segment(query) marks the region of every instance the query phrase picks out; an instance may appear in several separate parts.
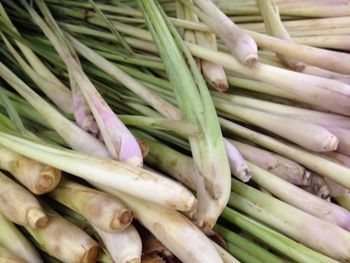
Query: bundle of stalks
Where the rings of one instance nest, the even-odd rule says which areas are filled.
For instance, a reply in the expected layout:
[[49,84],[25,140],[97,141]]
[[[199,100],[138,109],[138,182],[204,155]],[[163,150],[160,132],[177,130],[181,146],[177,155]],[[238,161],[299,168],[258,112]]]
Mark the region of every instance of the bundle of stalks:
[[[0,174],[0,196],[7,202],[0,208],[0,254],[9,262],[42,262],[29,242],[42,251],[44,262],[189,262],[193,263],[252,262],[346,262],[350,260],[350,179],[350,149],[348,144],[350,125],[350,74],[348,35],[350,31],[348,0],[282,0],[268,1],[187,0],[81,1],[59,0],[11,1],[3,0],[0,5],[0,113],[0,168],[12,174],[18,182],[35,194],[41,194],[41,204],[26,190],[6,175]],[[142,241],[145,251],[151,251],[138,223],[152,233],[156,249],[142,256]],[[28,214],[33,207],[48,218],[47,225],[38,223]],[[11,222],[21,225],[29,243]],[[214,237],[222,247],[210,241],[208,237]],[[68,173],[62,180],[59,170]],[[138,222],[132,225],[133,216]]]

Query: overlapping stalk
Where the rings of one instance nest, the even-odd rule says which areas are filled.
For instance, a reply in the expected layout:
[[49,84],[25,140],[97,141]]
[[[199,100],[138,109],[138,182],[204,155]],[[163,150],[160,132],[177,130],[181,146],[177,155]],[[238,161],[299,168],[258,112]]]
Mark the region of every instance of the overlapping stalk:
[[18,256],[30,263],[38,262],[39,263],[43,262],[39,255],[39,254],[33,246],[17,228],[14,224],[7,220],[4,216],[0,214],[0,245],[6,248]]
[[234,144],[236,148],[240,151],[246,160],[268,171],[293,184],[301,186],[307,186],[310,182],[311,176],[310,172],[303,167],[297,163],[281,156],[270,152],[247,144],[232,140],[229,140],[230,143]]
[[[25,1],[21,1],[31,15],[33,19],[50,40],[61,57],[64,61],[72,77],[83,94],[96,120],[107,147],[111,155],[118,160],[127,161],[135,165],[142,165],[142,156],[141,151],[136,140],[121,122],[106,103],[83,71],[81,67],[73,57],[65,42],[63,32],[60,31],[58,26],[54,23],[57,36],[42,19]],[[49,16],[49,12],[43,1],[37,1],[41,10],[45,12],[47,17]]]
[[[206,22],[213,17],[200,6],[207,1],[180,1],[186,9],[183,15],[175,19],[176,4],[170,0],[132,1],[120,0],[101,5],[99,1],[87,3],[63,0],[38,1],[31,11],[40,10],[43,19],[36,19],[51,39],[44,38],[28,12],[12,1],[3,0],[5,10],[0,11],[0,20],[2,33],[0,75],[5,82],[0,91],[0,143],[11,160],[21,156],[39,164],[47,163],[79,176],[79,184],[65,180],[51,193],[52,197],[86,217],[74,221],[65,211],[71,210],[50,199],[50,204],[67,219],[94,237],[103,250],[99,261],[109,263],[113,260],[133,259],[139,263],[141,251],[138,233],[122,246],[117,246],[126,232],[114,232],[130,224],[130,214],[126,223],[112,229],[115,211],[133,210],[136,218],[147,228],[175,255],[184,262],[237,262],[228,252],[244,262],[326,262],[349,261],[349,233],[341,228],[348,229],[350,176],[349,163],[348,131],[350,127],[349,86],[347,55],[339,52],[299,45],[287,40],[267,36],[262,23],[263,19],[254,0],[236,1],[216,0],[211,2],[226,12],[227,17],[256,38],[258,45],[266,49],[259,50],[259,62],[253,68],[247,67],[233,57],[224,42],[217,38],[218,51],[196,45],[195,33],[214,35],[212,28],[191,18],[190,13],[199,15]],[[45,78],[18,43],[37,53],[41,60],[62,83],[70,83],[85,104],[85,100],[73,76],[86,76],[125,125],[132,126],[131,131],[141,145],[148,145],[143,152],[147,166],[143,169],[110,160],[111,156],[105,145],[68,121],[74,119],[72,114],[58,114],[56,108],[46,103],[52,95],[34,92],[28,87],[35,88],[28,75],[40,85]],[[320,45],[326,36],[333,36],[323,47],[346,49],[345,40],[339,34],[349,32],[349,19],[303,19],[284,14],[311,16],[310,7],[315,5],[315,0],[276,0],[281,16],[276,13],[267,19],[283,22],[284,28],[292,38],[307,37],[303,41],[314,41],[312,45]],[[205,233],[211,234],[204,220],[210,219],[212,226],[225,202],[215,204],[214,186],[225,182],[219,177],[210,182],[198,176],[198,170],[208,175],[227,170],[229,165],[234,176],[244,182],[252,176],[250,186],[233,180],[230,205],[247,214],[249,218],[227,207],[223,211],[217,229],[229,241],[224,250],[216,247],[184,216],[174,210],[179,210],[192,219],[196,204],[195,198],[188,190],[158,173],[162,171],[198,194]],[[231,89],[226,93],[207,90],[195,64],[201,60],[224,66]],[[288,71],[274,53],[308,63],[302,73]],[[71,97],[60,91],[59,86],[49,84],[52,92],[57,90],[57,102]],[[194,43],[183,43],[170,22],[187,34],[181,37]],[[317,4],[336,5],[338,0],[321,0]],[[223,139],[215,119],[217,114],[226,139]],[[54,257],[43,254],[45,262],[55,262]],[[9,14],[20,33],[11,25],[5,11]],[[133,91],[135,81],[144,88]],[[62,61],[62,54],[71,56],[70,61]],[[114,27],[122,37],[109,33]],[[15,88],[25,99],[20,98],[10,88]],[[68,151],[56,145],[73,148],[76,152]],[[126,44],[132,48],[132,53],[126,53]],[[300,7],[307,3],[308,7],[301,13]],[[39,248],[44,249],[32,238],[32,242]],[[166,261],[173,259],[162,252]],[[72,36],[62,32],[57,23]],[[27,100],[41,113],[33,110]],[[12,71],[22,78],[27,84],[14,75]],[[112,73],[115,66],[121,71]],[[4,246],[0,231],[0,245]],[[178,116],[175,121],[170,112]],[[80,61],[75,53],[80,51]],[[328,14],[335,10],[329,7]],[[240,153],[250,162],[245,162]],[[45,4],[49,3],[50,13]]]
[[[265,26],[269,34],[277,38],[280,38],[285,40],[292,41],[287,31],[284,27],[281,21],[278,8],[276,4],[275,4],[273,0],[258,0],[257,2],[260,11],[264,20]],[[291,59],[283,55],[277,55],[281,61],[289,67],[294,70],[299,71],[303,71],[305,67],[303,63],[293,59]]]
[[[244,65],[253,66],[257,63],[258,59],[257,52],[257,48],[256,44],[252,38],[242,30],[231,20],[210,0],[194,0],[194,2],[199,8],[196,12],[200,19],[201,19],[211,27],[218,36],[223,40],[230,50],[233,55]],[[188,4],[185,6],[189,6],[189,1],[181,1]]]
[[103,144],[99,141],[81,129],[73,123],[67,119],[53,107],[38,95],[28,86],[19,78],[8,69],[4,64],[0,62],[0,74],[2,78],[6,81],[32,105],[45,119],[66,141],[72,148],[79,149],[83,152],[89,153],[96,156],[100,156],[109,157],[110,155]]
[[132,222],[132,212],[118,199],[104,193],[82,185],[66,178],[64,178],[56,189],[50,193],[51,197],[59,202],[84,216],[90,223],[94,225],[102,231],[111,232],[120,231],[126,228]]
[[[338,260],[348,260],[349,256],[349,252],[348,248],[350,235],[346,230],[319,219],[292,207],[282,202],[241,183],[237,181],[233,181],[233,188],[234,192],[231,195],[229,203],[232,206],[243,211],[253,217],[271,226],[294,239],[304,243],[308,246],[322,253]],[[343,246],[337,246],[339,241]],[[307,220],[310,224],[303,224]],[[293,218],[288,215],[293,213]]]
[[[37,82],[41,84],[37,85],[45,92],[47,96],[53,100],[60,109],[67,112],[71,112],[73,105],[71,100],[68,96],[70,94],[69,90],[45,65],[35,54],[32,50],[18,41],[15,42],[25,56],[28,61],[31,65],[32,69],[28,67],[24,64],[22,65],[26,68],[33,78],[34,81],[39,78],[42,82]],[[13,31],[19,34],[18,30],[15,27],[12,23],[1,3],[0,4],[0,14],[3,19],[5,19],[8,24]],[[67,94],[67,98],[65,97],[55,96],[55,91],[57,92],[58,90],[65,94]],[[40,85],[46,81],[47,85]]]
[[48,225],[44,228],[39,229],[27,228],[26,229],[39,245],[41,249],[50,255],[64,262],[84,262],[88,263],[96,261],[99,251],[98,244],[93,239],[80,229],[62,217],[46,205],[44,209],[48,211],[49,218]]
[[112,160],[100,158],[96,158],[73,151],[37,143],[12,135],[1,132],[1,144],[9,147],[24,155],[43,162],[52,166],[80,177],[92,182],[118,189],[122,191],[159,204],[164,206],[183,211],[192,211],[196,206],[196,200],[189,190],[177,183],[165,177],[131,165]]
[[[207,228],[211,228],[215,223],[219,215],[226,204],[229,192],[227,187],[231,184],[227,180],[230,176],[228,161],[225,157],[225,150],[214,107],[207,88],[193,59],[177,33],[170,25],[155,2],[153,1],[138,1],[139,5],[144,14],[149,29],[157,45],[171,83],[172,83],[177,100],[184,119],[188,119],[199,127],[199,136],[189,138],[194,159],[196,164],[197,172],[197,193],[199,201],[197,215],[197,220],[200,226]],[[184,52],[186,58],[190,66],[189,68],[180,52]],[[183,83],[178,82],[179,77]]]
[[59,182],[61,177],[61,172],[58,170],[47,165],[31,159],[21,155],[5,147],[1,146],[0,149],[0,168],[9,172],[21,183],[30,191],[35,194],[43,194],[48,192],[55,188]]
[[27,226],[33,228],[40,228],[44,227],[48,222],[48,218],[41,206],[34,196],[24,188],[19,185],[4,174],[0,172],[0,196],[3,201],[3,205],[1,206],[0,211],[6,218],[15,223],[23,226]]

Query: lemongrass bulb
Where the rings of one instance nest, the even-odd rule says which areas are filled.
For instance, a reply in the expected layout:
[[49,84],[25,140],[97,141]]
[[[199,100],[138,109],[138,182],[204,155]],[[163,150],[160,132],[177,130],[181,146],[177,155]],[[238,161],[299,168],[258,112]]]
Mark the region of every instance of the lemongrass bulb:
[[98,244],[92,238],[79,228],[68,221],[59,215],[54,211],[48,207],[44,207],[48,211],[49,221],[45,228],[38,229],[26,228],[30,234],[38,243],[41,248],[48,254],[64,262],[89,263],[95,262],[98,256],[99,248]]
[[16,227],[13,223],[6,219],[4,216],[0,214],[0,244],[18,256],[22,258],[29,263],[39,263],[43,262],[39,255],[39,254],[33,246]]
[[346,155],[350,155],[350,130],[342,128],[336,127],[326,127],[326,129],[330,131],[332,133],[338,138],[339,142],[336,151],[342,153]]
[[0,207],[0,212],[7,218],[11,221],[17,224],[24,226],[28,226],[34,228],[43,227],[47,224],[48,220],[47,216],[44,212],[41,206],[34,196],[24,188],[16,183],[0,172],[0,197],[2,201],[2,205]]
[[238,59],[242,64],[250,66],[254,66],[258,61],[257,50],[257,46],[253,38],[246,33],[241,29],[230,19],[210,0],[194,0],[195,4],[199,6],[203,10],[205,14],[209,18],[205,19],[205,16],[200,16],[200,18],[210,25],[209,26],[213,28],[216,34],[218,34],[224,41],[230,50]]
[[0,167],[5,170],[9,172],[21,183],[34,194],[43,194],[48,192],[55,188],[60,181],[61,177],[61,172],[59,170],[47,165],[31,159],[21,155],[7,148],[0,146]]
[[141,239],[137,231],[133,225],[129,225],[127,228],[122,231],[113,233],[109,233],[102,230],[97,227],[93,226],[96,231],[106,247],[110,255],[114,262],[123,263],[141,263],[142,244]]
[[192,211],[196,206],[196,199],[188,189],[176,182],[170,179],[143,169],[139,167],[135,167],[129,164],[116,161],[115,160],[92,157],[78,152],[66,149],[53,147],[24,139],[16,136],[0,132],[0,143],[34,159],[39,160],[89,181],[105,185],[156,203],[160,204],[164,206],[183,211]]
[[107,194],[82,185],[71,180],[64,178],[55,190],[49,193],[49,195],[56,200],[61,203],[82,215],[92,224],[105,231],[112,232],[120,231],[126,228],[131,222],[133,217],[132,215],[132,211],[125,206],[125,204],[116,198]]
[[251,177],[251,173],[249,168],[245,161],[240,153],[233,144],[232,144],[226,139],[225,138],[224,142],[228,159],[229,161],[231,172],[234,176],[244,182],[248,182],[249,181]]
[[[208,239],[191,221],[184,216],[174,210],[167,209],[141,200],[107,187],[103,187],[104,190],[122,199],[134,212],[139,221],[161,242],[178,258],[184,262],[199,263],[222,263],[220,256]],[[186,243],[182,241],[186,239]]]

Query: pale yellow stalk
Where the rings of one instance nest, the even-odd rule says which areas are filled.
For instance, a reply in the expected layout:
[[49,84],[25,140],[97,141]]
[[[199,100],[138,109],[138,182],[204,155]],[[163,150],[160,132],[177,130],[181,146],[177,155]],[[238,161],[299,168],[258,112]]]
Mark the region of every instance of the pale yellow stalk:
[[61,172],[59,170],[47,165],[26,157],[15,152],[5,147],[0,146],[0,168],[9,172],[21,183],[34,194],[43,194],[48,192],[55,188],[60,181],[61,177]]
[[0,211],[6,218],[15,223],[20,225],[29,227],[34,228],[42,228],[46,226],[48,222],[48,218],[43,209],[36,198],[29,192],[24,188],[9,178],[4,174],[0,172],[0,198],[3,204],[0,207]]

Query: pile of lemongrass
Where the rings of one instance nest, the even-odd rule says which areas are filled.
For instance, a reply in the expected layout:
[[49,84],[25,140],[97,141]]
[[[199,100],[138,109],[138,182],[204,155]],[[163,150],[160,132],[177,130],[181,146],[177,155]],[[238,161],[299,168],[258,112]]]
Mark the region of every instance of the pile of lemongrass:
[[[5,1],[0,2],[0,170],[0,237],[0,262],[125,262],[150,262],[159,258],[166,261],[175,256],[184,263],[262,262],[346,262],[350,260],[350,99],[350,72],[349,55],[350,7],[347,0],[270,0],[266,1],[190,0],[120,0],[107,4],[92,0],[86,2],[63,0]],[[149,256],[144,253],[148,246],[140,227],[132,222],[134,217],[167,248]],[[212,237],[218,244],[211,242],[208,236]]]

